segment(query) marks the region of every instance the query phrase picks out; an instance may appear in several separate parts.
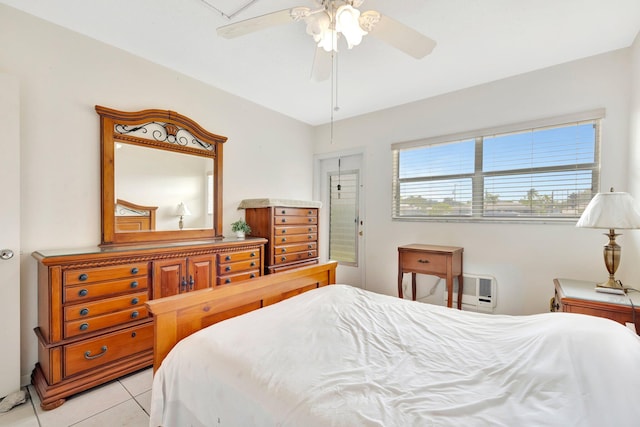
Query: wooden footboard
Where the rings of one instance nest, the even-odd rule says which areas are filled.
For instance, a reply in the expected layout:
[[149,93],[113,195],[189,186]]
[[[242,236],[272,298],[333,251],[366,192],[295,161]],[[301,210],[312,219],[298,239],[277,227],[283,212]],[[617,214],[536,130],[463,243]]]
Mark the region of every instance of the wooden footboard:
[[287,271],[237,283],[149,301],[145,304],[153,317],[154,327],[154,371],[158,369],[162,361],[177,342],[195,332],[215,323],[277,302],[315,288],[335,283],[336,261]]

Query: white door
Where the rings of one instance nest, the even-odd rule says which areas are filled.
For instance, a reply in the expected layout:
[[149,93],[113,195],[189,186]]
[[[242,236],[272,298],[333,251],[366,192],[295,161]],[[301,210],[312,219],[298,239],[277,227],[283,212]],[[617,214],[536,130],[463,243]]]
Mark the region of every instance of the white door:
[[316,197],[323,203],[320,212],[320,248],[323,259],[336,259],[339,264],[336,274],[336,282],[365,288],[365,261],[364,251],[365,227],[363,179],[363,154],[359,153],[331,154],[316,160]]
[[0,325],[0,340],[2,347],[0,354],[0,398],[18,390],[20,386],[20,180],[19,93],[17,79],[5,74],[0,74],[0,91],[2,98],[0,105],[0,127],[2,134],[0,141],[0,208]]

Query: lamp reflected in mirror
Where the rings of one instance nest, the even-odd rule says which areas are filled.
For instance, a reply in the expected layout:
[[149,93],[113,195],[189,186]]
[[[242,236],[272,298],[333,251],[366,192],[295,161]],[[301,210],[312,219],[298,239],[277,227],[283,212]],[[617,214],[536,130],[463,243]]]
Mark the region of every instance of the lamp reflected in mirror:
[[192,214],[191,213],[187,206],[186,206],[184,202],[180,202],[176,210],[176,216],[179,216],[179,221],[178,225],[180,230],[182,230],[184,226],[184,224],[183,220],[184,216],[188,216]]

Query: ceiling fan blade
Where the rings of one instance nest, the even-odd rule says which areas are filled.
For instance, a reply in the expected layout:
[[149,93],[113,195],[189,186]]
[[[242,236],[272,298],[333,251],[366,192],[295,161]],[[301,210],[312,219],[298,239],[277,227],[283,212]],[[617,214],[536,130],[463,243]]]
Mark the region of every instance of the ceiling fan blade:
[[319,82],[329,79],[332,69],[332,62],[331,53],[326,51],[321,47],[318,46],[315,52],[311,75],[312,80]]
[[234,23],[217,28],[217,34],[222,37],[227,38],[234,38],[271,27],[295,21],[291,13],[291,9],[283,10],[263,15]]
[[369,34],[381,40],[417,59],[421,59],[431,53],[437,44],[434,40],[405,25],[386,16],[380,14],[380,19],[369,32]]

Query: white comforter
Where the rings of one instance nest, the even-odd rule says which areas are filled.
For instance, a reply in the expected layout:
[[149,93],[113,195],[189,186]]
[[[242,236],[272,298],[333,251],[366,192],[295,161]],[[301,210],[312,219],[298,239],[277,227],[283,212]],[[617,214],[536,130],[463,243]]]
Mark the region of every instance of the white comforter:
[[467,426],[640,426],[640,338],[627,328],[607,319],[574,314],[552,313],[528,316],[506,316],[471,313],[375,294],[344,285],[333,285],[311,291],[277,304],[209,327],[183,340],[170,353],[154,377],[150,426],[181,426]]

